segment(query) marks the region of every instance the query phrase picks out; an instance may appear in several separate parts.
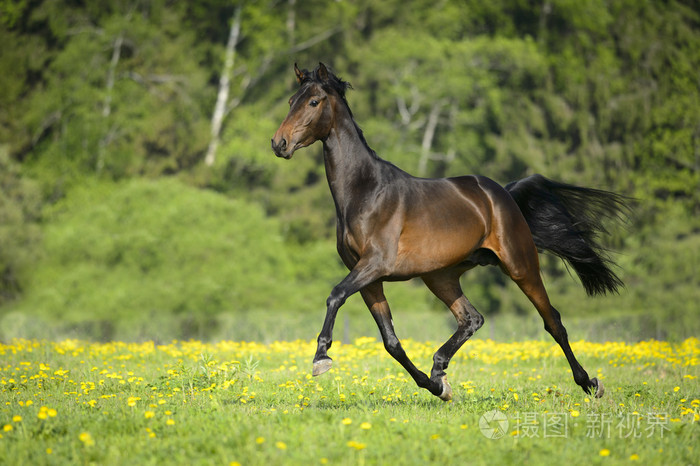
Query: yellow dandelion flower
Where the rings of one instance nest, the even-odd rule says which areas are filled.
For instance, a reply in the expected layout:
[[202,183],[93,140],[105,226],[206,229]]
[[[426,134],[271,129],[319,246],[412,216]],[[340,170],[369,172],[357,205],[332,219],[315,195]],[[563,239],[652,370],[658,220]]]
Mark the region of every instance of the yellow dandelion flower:
[[43,420],[47,419],[48,415],[49,414],[45,411],[39,411],[39,412],[37,415],[38,418],[42,420]]
[[53,408],[49,408],[46,412],[47,413],[49,417],[56,417],[57,415],[57,410]]
[[606,457],[610,455],[610,450],[608,449],[602,449],[601,451],[600,449],[599,455],[603,457]]
[[577,410],[571,410],[570,413],[572,417],[578,417],[580,414],[581,413]]
[[275,444],[276,447],[281,450],[286,450],[287,448],[287,444],[281,441],[277,441]]
[[679,388],[681,387],[677,386],[673,388],[674,392],[677,392],[681,389]]
[[352,441],[348,441],[347,444],[347,446],[351,448],[355,448],[357,450],[361,450],[365,448],[366,448],[366,444],[360,442]]
[[372,425],[371,423],[367,422],[363,422],[362,424],[361,422],[360,428],[364,430],[367,430],[371,429]]
[[89,447],[94,446],[95,442],[93,438],[89,432],[83,432],[79,434],[79,440],[87,447]]
[[168,418],[166,421],[166,425],[171,426],[175,425],[175,420],[171,418]]
[[13,426],[9,424],[5,424],[2,431],[9,432],[13,430]]
[[145,411],[144,413],[144,417],[147,419],[153,418],[155,415],[156,414],[152,411]]
[[434,434],[429,437],[433,440],[435,440],[441,437],[440,436],[439,434]]
[[345,418],[341,421],[343,425],[350,425],[352,422],[353,421],[349,418]]
[[637,454],[632,454],[629,458],[629,460],[634,461],[640,460],[639,459],[639,455]]
[[18,423],[22,421],[22,417],[19,415],[14,415],[12,419],[12,422]]
[[256,441],[256,444],[263,444],[265,442],[265,438],[263,437],[257,437],[255,441]]

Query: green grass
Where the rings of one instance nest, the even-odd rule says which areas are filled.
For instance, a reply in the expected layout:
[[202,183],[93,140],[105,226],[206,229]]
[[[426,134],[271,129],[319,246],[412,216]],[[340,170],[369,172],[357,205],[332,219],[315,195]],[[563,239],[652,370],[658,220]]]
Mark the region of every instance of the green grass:
[[[572,347],[585,368],[603,381],[607,392],[601,400],[587,397],[574,383],[562,352],[548,340],[500,344],[487,340],[471,340],[458,353],[447,372],[456,396],[447,404],[420,389],[371,337],[349,344],[335,344],[329,353],[334,359],[334,368],[319,378],[309,376],[314,342],[243,343],[225,341],[209,344],[193,341],[166,344],[91,343],[69,340],[61,342],[18,340],[0,346],[0,457],[5,464],[326,464],[427,464],[492,464],[568,462],[572,464],[695,464],[698,456],[700,397],[700,341],[694,338],[675,344],[653,341],[634,344],[575,342]],[[496,409],[509,421],[501,439],[490,439],[481,432],[479,418]],[[436,343],[405,341],[405,348],[418,366],[428,371]]]

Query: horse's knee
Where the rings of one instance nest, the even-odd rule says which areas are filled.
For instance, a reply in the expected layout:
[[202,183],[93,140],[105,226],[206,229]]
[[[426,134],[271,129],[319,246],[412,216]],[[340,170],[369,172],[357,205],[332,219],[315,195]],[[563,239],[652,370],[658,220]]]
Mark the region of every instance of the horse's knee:
[[388,337],[384,339],[384,346],[387,352],[392,355],[398,354],[400,352],[401,348],[399,340],[395,337]]
[[326,302],[328,311],[335,312],[343,305],[346,299],[344,293],[338,290],[334,289],[331,293]]
[[399,340],[395,335],[387,335],[384,339],[384,346],[386,350],[389,354],[395,358],[399,358],[404,352]]

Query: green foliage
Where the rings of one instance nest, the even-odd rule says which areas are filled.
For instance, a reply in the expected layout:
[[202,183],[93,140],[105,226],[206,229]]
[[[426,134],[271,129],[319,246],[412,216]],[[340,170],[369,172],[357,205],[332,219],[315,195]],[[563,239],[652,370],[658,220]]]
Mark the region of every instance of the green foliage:
[[181,12],[161,4],[138,5],[122,12],[120,3],[104,8],[61,8],[60,2],[46,2],[45,8],[34,9],[22,25],[9,33],[28,39],[26,49],[38,42],[44,49],[32,50],[32,54],[43,53],[41,69],[27,66],[18,70],[19,78],[28,82],[23,102],[27,109],[22,118],[23,125],[33,138],[11,149],[27,160],[30,170],[51,189],[62,189],[86,176],[103,176],[115,179],[143,174],[150,175],[173,173],[194,164],[205,145],[207,119],[202,103],[209,101],[210,90],[206,86],[207,75],[197,64],[197,56],[182,50],[198,49],[193,33],[181,30]]
[[[297,264],[305,257],[295,255],[283,243],[278,222],[265,217],[261,208],[239,200],[228,199],[211,192],[194,189],[175,180],[165,178],[157,181],[135,180],[113,184],[88,184],[72,191],[66,200],[55,205],[47,214],[47,222],[44,228],[44,253],[34,275],[26,298],[17,309],[32,313],[50,321],[76,324],[84,320],[101,325],[107,339],[122,320],[132,324],[145,325],[149,316],[159,321],[170,314],[177,319],[191,318],[193,329],[181,329],[182,333],[202,331],[201,326],[215,325],[215,316],[224,312],[274,308],[299,307],[299,286],[308,279],[308,267],[318,265],[313,251],[307,251],[306,263]],[[328,259],[332,252],[319,250]],[[317,284],[315,292],[325,293]]]
[[19,297],[29,279],[30,271],[38,257],[37,250],[41,237],[39,222],[42,204],[39,190],[35,183],[21,177],[17,164],[10,160],[4,147],[0,144],[0,305]]
[[[39,0],[0,3],[0,88],[2,231],[0,303],[20,297],[11,307],[63,319],[114,322],[118,316],[178,313],[202,316],[192,327],[204,333],[225,310],[280,309],[323,309],[323,297],[344,272],[334,254],[334,212],[324,178],[320,143],[298,154],[290,163],[274,159],[268,142],[287,110],[286,100],[295,88],[291,64],[312,67],[322,60],[355,86],[348,99],[370,145],[383,157],[423,177],[478,173],[505,182],[536,172],[568,182],[614,190],[638,198],[628,231],[614,230],[610,242],[618,250],[628,288],[619,299],[586,301],[561,265],[543,259],[548,288],[559,306],[597,315],[609,307],[622,314],[679,312],[685,320],[698,298],[697,248],[698,228],[694,219],[700,214],[700,95],[696,81],[700,62],[700,14],[692,1],[676,0],[667,2],[550,0],[543,2],[490,1],[435,2],[401,0],[344,2],[267,0],[241,3],[241,28],[219,149],[212,168],[202,163],[210,138],[210,120],[217,94],[232,17],[239,3],[217,0],[191,3]],[[512,310],[532,312],[517,290],[494,269],[468,274],[464,288],[483,313]],[[395,307],[432,307],[433,300],[414,285],[398,288]],[[174,219],[144,200],[150,195],[184,218],[197,214],[190,232],[163,226]],[[212,211],[190,209],[175,191],[187,192]],[[125,210],[121,202],[135,202],[148,216]],[[232,234],[243,248],[215,240]],[[176,176],[180,183],[159,181],[160,176]],[[270,273],[282,284],[270,291]],[[250,264],[259,264],[259,274],[247,271]],[[42,224],[42,204],[48,213]]]

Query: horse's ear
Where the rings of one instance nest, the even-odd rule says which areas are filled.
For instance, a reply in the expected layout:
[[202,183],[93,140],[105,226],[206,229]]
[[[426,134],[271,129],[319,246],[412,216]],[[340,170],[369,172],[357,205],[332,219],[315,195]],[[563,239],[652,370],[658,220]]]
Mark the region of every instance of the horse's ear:
[[317,70],[317,76],[321,82],[328,82],[329,78],[329,74],[327,69],[325,65],[323,63],[319,63],[319,66]]
[[294,69],[297,81],[298,84],[302,84],[307,77],[308,77],[306,73],[298,68],[297,64],[295,62],[294,67]]

